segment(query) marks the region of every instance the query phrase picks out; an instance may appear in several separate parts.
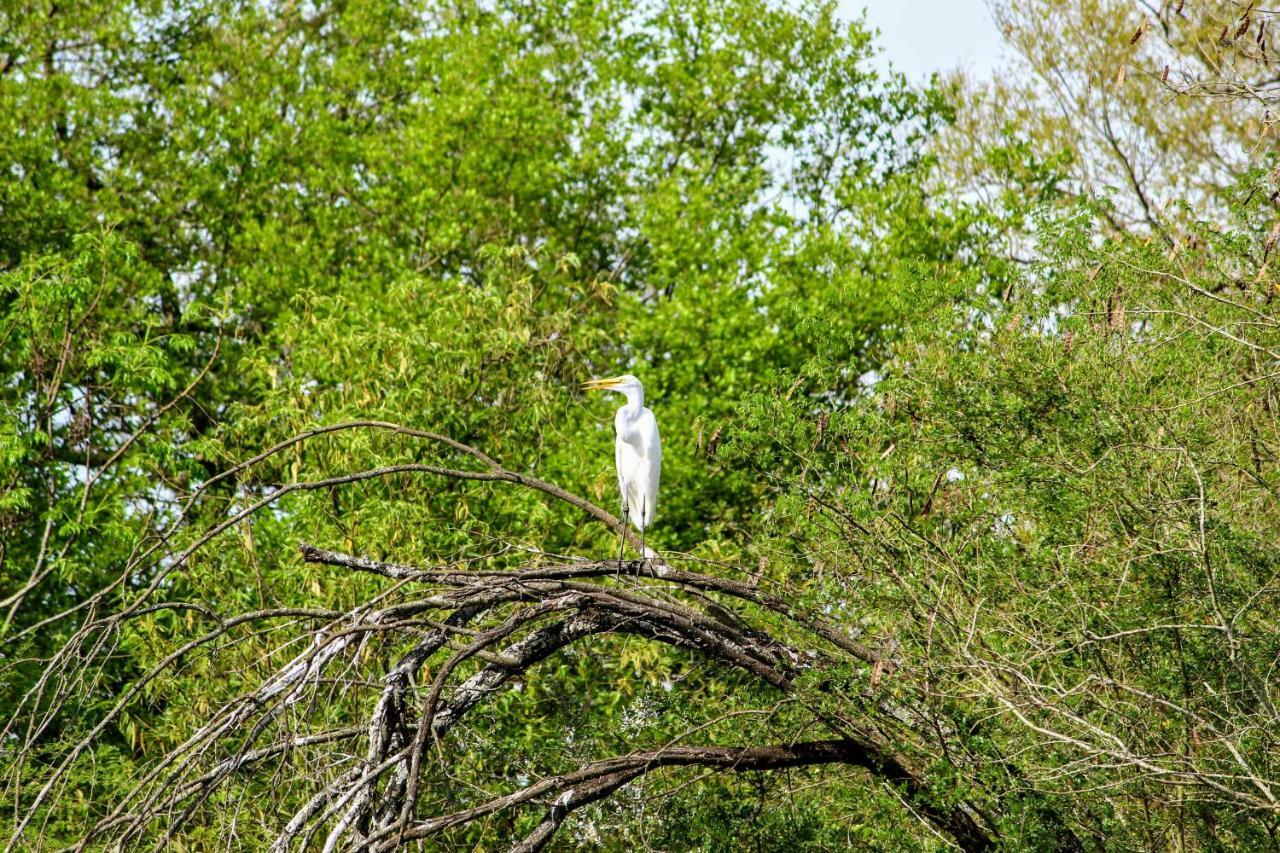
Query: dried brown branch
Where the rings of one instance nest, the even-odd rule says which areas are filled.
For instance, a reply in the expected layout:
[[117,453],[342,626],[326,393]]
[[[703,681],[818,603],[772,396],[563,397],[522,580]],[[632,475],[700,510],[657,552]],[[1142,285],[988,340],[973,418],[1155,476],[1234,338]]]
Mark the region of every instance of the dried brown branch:
[[[324,848],[389,849],[504,809],[538,805],[546,810],[542,821],[515,849],[540,849],[573,811],[660,767],[695,766],[720,770],[775,770],[808,765],[856,765],[900,791],[910,810],[965,849],[985,849],[998,841],[997,821],[978,799],[940,806],[930,792],[928,766],[947,760],[979,782],[979,758],[947,753],[959,727],[929,706],[927,690],[883,652],[855,641],[843,629],[758,586],[678,565],[651,551],[619,568],[615,561],[577,560],[533,563],[507,571],[426,568],[374,560],[302,544],[304,560],[386,579],[386,590],[346,612],[282,610],[223,616],[204,608],[214,627],[176,649],[134,683],[60,759],[33,799],[23,805],[12,848],[76,764],[149,684],[178,669],[193,654],[213,655],[256,624],[270,624],[278,643],[263,661],[266,673],[255,688],[226,702],[178,746],[152,764],[125,797],[83,835],[78,850],[109,839],[122,850],[150,837],[158,847],[173,843],[206,802],[244,774],[261,773],[294,753],[316,755],[315,776],[302,779],[310,795],[280,827],[274,850],[286,851],[323,833]],[[440,804],[420,802],[423,786],[446,770],[453,732],[476,708],[579,643],[610,635],[664,644],[748,680],[794,709],[798,734],[816,728],[832,740],[733,747],[677,745],[614,759],[592,760],[517,793],[459,811],[431,816]],[[241,472],[298,441],[342,429],[371,428],[426,439],[482,464],[480,470],[414,462],[281,485],[254,500],[177,551],[149,584],[114,613],[89,618],[49,667],[48,682],[60,697],[78,683],[67,667],[101,655],[126,622],[163,606],[148,602],[159,580],[226,530],[292,492],[333,488],[399,473],[419,473],[465,481],[511,483],[545,494],[621,531],[619,520],[588,501],[542,481],[509,471],[480,450],[435,434],[378,422],[355,422],[316,430],[282,443],[232,470]],[[362,720],[357,725],[306,727],[325,690],[339,690]],[[386,674],[376,683],[354,675],[372,653],[386,656]],[[808,672],[851,671],[839,688],[809,683]],[[1064,849],[1080,847],[1065,822],[1060,822]],[[20,738],[24,751],[52,716]],[[893,673],[895,695],[879,695],[881,682]],[[688,737],[714,737],[714,728],[695,727]]]

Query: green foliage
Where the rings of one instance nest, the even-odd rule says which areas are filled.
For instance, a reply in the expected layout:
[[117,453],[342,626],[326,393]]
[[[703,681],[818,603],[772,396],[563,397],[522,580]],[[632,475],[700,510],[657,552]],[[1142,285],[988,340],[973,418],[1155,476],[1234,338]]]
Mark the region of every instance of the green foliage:
[[[963,709],[981,736],[969,745],[1000,762],[1038,740],[1036,760],[1016,762],[1038,787],[1092,810],[1089,790],[1111,790],[1104,811],[1077,820],[1118,847],[1149,847],[1170,833],[1191,833],[1205,846],[1252,847],[1271,837],[1265,813],[1224,826],[1214,809],[1192,809],[1147,787],[1153,775],[1235,773],[1228,765],[1267,780],[1276,774],[1274,742],[1253,736],[1274,700],[1273,539],[1277,475],[1270,448],[1275,327],[1265,289],[1233,283],[1222,270],[1247,268],[1249,251],[1266,237],[1258,231],[1205,232],[1204,254],[1188,259],[1151,240],[1095,240],[1082,222],[1040,235],[1047,259],[1004,300],[993,299],[966,274],[899,291],[915,304],[871,394],[832,409],[811,397],[766,390],[741,408],[720,453],[725,464],[751,466],[779,490],[768,533],[754,543],[778,573],[806,586],[818,603],[898,649],[908,667],[930,672],[938,697]],[[1137,756],[1149,757],[1146,769],[1128,772]]]
[[[1094,847],[1257,846],[1275,830],[1244,770],[1274,781],[1275,545],[1274,336],[1267,173],[1247,175],[1234,202],[1235,230],[1201,230],[1191,244],[1094,233],[1101,208],[1066,208],[1059,187],[1071,153],[1044,158],[1011,130],[983,154],[1006,188],[998,199],[936,195],[937,164],[922,148],[964,105],[869,70],[870,36],[822,3],[316,3],[185,1],[0,10],[0,489],[0,682],[6,787],[25,809],[58,763],[126,696],[25,832],[51,846],[75,841],[225,703],[248,693],[298,653],[284,638],[314,612],[347,611],[388,593],[385,579],[301,562],[302,541],[413,565],[496,570],[519,565],[531,550],[598,557],[617,552],[609,530],[532,490],[404,473],[293,493],[218,533],[205,535],[280,486],[404,463],[451,464],[434,446],[381,427],[314,435],[249,468],[238,464],[289,438],[344,420],[388,422],[444,434],[607,507],[615,500],[609,405],[576,391],[583,378],[626,371],[640,375],[664,431],[663,498],[649,544],[707,571],[754,580],[895,657],[897,674],[860,666],[801,671],[792,699],[689,652],[618,634],[566,649],[473,712],[452,777],[427,779],[422,803],[462,808],[596,756],[659,748],[690,729],[725,743],[803,741],[818,713],[864,719],[927,778],[924,804],[941,811],[971,802],[1010,849],[1057,844],[1065,824]],[[945,845],[892,783],[863,768],[713,775],[675,768],[584,809],[556,839],[582,848],[919,849]],[[331,769],[302,750],[268,761],[197,804],[175,845],[201,850],[230,836],[258,848]],[[318,731],[359,724],[366,695],[338,684],[298,715]],[[497,815],[456,830],[454,842],[487,849],[532,829],[535,815]],[[405,648],[374,640],[351,656],[344,678],[375,684]],[[884,709],[920,697],[946,726],[938,751]],[[78,629],[95,656],[69,679],[59,651]],[[1040,217],[1036,263],[1017,262],[1009,237]],[[92,620],[144,598],[152,605],[107,628]],[[217,642],[171,660],[174,649],[222,626]],[[279,607],[266,628],[224,620]],[[768,626],[801,649],[813,641],[784,625]]]

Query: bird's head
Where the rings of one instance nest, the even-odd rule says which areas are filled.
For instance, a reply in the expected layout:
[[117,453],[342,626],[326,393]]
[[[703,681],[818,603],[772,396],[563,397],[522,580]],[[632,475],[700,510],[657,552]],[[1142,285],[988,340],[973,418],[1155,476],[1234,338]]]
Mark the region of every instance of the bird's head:
[[634,375],[626,374],[616,377],[590,380],[582,385],[583,390],[598,390],[619,392],[624,394],[635,393],[643,394],[643,385]]

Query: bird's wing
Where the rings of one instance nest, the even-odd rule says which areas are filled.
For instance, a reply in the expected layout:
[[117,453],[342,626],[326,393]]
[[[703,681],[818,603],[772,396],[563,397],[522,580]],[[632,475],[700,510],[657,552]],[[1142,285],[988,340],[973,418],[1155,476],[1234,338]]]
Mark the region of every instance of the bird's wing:
[[633,521],[640,530],[646,528],[652,519],[656,508],[661,459],[661,449],[656,419],[646,407],[635,420],[624,421],[620,418],[616,423],[618,433],[615,448],[615,459],[624,506]]
[[635,446],[619,439],[616,451],[617,467],[619,485],[625,512],[633,522],[639,524],[641,520],[640,516],[643,498],[640,482],[645,465]]
[[655,515],[657,503],[660,477],[660,451],[658,456],[645,460],[647,467],[646,475],[641,478],[642,482],[638,484],[642,490],[640,497],[640,504],[643,508],[642,518],[644,526],[648,527]]
[[628,437],[641,456],[648,458],[656,453],[660,456],[660,442],[657,423],[656,419],[651,410],[644,408],[632,424]]
[[623,502],[625,503],[627,499],[626,488],[623,475],[624,467],[624,461],[623,456],[625,443],[620,435],[615,442],[615,469],[618,485]]
[[637,489],[640,493],[638,497],[643,508],[643,523],[646,528],[653,519],[657,505],[661,468],[662,453],[659,433],[656,419],[650,410],[645,409],[638,425],[642,444]]

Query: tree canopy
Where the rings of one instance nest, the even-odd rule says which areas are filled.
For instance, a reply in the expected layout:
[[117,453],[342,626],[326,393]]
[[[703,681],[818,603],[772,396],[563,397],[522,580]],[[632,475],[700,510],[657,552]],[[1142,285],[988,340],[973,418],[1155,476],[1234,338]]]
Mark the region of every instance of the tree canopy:
[[[920,87],[876,68],[874,34],[824,2],[233,2],[23,2],[0,12],[0,764],[10,849],[838,849],[1262,849],[1280,844],[1280,548],[1280,324],[1273,267],[1279,192],[1269,135],[1270,14],[1228,3],[1002,5],[1007,37],[1025,59],[1020,76],[986,84],[940,78]],[[578,391],[583,379],[629,371],[641,377],[664,434],[663,487],[647,560],[616,515],[610,403]]]

